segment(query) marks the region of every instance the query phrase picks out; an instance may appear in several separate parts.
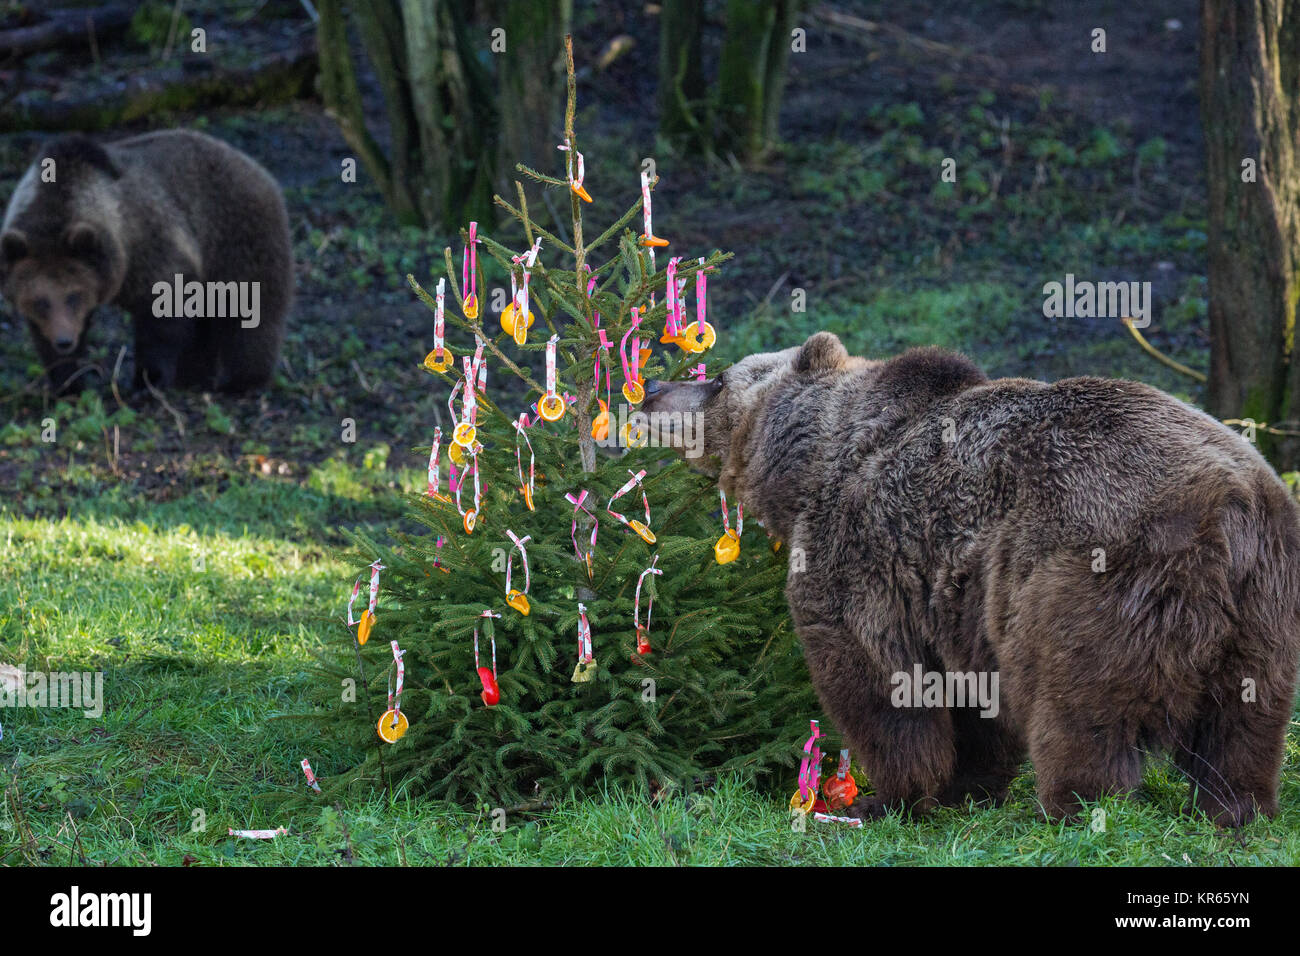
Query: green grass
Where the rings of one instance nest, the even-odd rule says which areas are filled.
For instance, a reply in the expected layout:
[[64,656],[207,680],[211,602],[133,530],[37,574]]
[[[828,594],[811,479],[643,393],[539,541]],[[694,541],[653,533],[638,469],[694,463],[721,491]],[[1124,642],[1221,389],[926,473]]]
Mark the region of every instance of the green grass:
[[[1280,816],[1229,835],[1200,820],[1177,815],[1187,790],[1164,762],[1152,764],[1143,791],[1132,799],[1102,801],[1107,827],[1044,823],[1037,817],[1032,772],[1019,777],[1006,807],[943,810],[918,823],[890,817],[858,831],[814,823],[795,833],[782,800],[730,779],[698,792],[646,797],[626,790],[506,814],[504,831],[494,827],[492,808],[459,808],[378,791],[346,806],[285,809],[261,797],[306,792],[298,763],[306,755],[322,777],[341,771],[358,757],[282,717],[308,711],[307,690],[316,679],[311,651],[326,641],[346,639],[340,616],[349,570],[326,549],[295,537],[293,519],[242,520],[225,505],[189,499],[134,515],[122,504],[119,513],[49,520],[0,513],[0,661],[32,671],[103,670],[106,707],[100,720],[57,709],[0,711],[5,733],[0,746],[0,863],[219,864],[573,864],[726,865],[947,864],[1118,865],[1293,864],[1300,861],[1300,782],[1296,778],[1297,739],[1292,733]],[[231,493],[252,518],[278,488],[281,516],[305,504],[307,492],[293,485],[248,480]],[[290,834],[268,843],[230,838],[227,830],[287,826]],[[383,523],[383,506],[365,516]]]

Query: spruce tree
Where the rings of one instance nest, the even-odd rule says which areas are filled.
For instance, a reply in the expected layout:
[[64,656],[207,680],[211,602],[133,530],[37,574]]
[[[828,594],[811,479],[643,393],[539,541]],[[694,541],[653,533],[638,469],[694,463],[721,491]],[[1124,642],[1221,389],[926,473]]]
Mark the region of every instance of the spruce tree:
[[[678,260],[629,227],[644,213],[641,197],[593,241],[583,239],[588,198],[574,136],[575,88],[570,47],[563,179],[517,167],[541,188],[563,188],[571,201],[571,243],[532,222],[522,185],[516,203],[495,199],[521,225],[530,248],[515,251],[472,229],[464,233],[466,260],[457,271],[450,247],[445,253],[446,278],[432,294],[408,276],[413,291],[435,312],[435,348],[425,357],[431,385],[449,395],[453,423],[439,431],[427,492],[410,495],[410,531],[394,531],[390,543],[355,534],[361,625],[339,633],[339,651],[328,655],[321,699],[326,735],[362,747],[368,756],[345,774],[320,775],[324,788],[385,785],[459,801],[490,800],[503,804],[574,792],[603,781],[655,788],[697,785],[721,771],[737,771],[788,790],[809,716],[819,716],[783,599],[784,561],[754,522],[740,530],[734,509],[724,530],[717,486],[661,447],[601,448],[638,442],[621,386],[634,396],[645,377],[674,378],[701,361],[700,340],[658,334],[669,323],[669,280],[688,297],[701,271],[715,277],[728,254]],[[514,297],[501,317],[487,316],[481,256],[510,274]],[[392,744],[391,692],[396,674],[392,641],[402,653],[400,712],[409,726]],[[369,619],[366,586],[372,561],[380,567],[375,616]],[[360,678],[356,699],[340,702],[339,685]],[[554,371],[538,380],[530,369],[549,366]],[[444,323],[463,334],[442,338]],[[646,201],[655,182],[642,177]]]

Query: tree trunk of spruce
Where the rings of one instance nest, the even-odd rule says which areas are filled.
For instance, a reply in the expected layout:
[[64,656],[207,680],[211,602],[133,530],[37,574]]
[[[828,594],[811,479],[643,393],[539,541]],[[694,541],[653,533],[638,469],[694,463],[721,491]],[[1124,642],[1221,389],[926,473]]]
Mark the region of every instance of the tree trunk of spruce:
[[731,152],[743,160],[758,159],[777,138],[779,113],[791,40],[791,31],[799,0],[729,0],[726,11],[726,31],[719,70],[719,153]]
[[[1300,285],[1300,0],[1203,0],[1201,14],[1201,104],[1206,145],[1209,203],[1208,244],[1209,312],[1211,347],[1208,405],[1214,415],[1275,424],[1300,417],[1300,371],[1292,360]],[[1281,471],[1300,467],[1300,439],[1259,434],[1260,446]],[[1298,430],[1293,422],[1283,429]]]
[[659,129],[664,138],[679,148],[696,153],[707,152],[711,147],[708,130],[707,95],[701,60],[701,38],[703,5],[693,0],[665,0],[662,6],[658,74]]

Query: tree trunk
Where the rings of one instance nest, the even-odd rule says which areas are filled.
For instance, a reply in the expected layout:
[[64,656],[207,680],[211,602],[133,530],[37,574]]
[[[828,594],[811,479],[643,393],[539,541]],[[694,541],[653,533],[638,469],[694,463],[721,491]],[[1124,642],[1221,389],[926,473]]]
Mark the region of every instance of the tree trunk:
[[707,94],[701,60],[701,38],[703,5],[695,0],[665,0],[662,7],[658,72],[659,131],[668,141],[689,152],[707,152],[711,146],[707,122]]
[[800,0],[728,0],[726,30],[719,70],[719,151],[729,151],[744,159],[757,159],[777,141],[779,114],[791,41],[791,31]]
[[[1203,0],[1201,15],[1201,105],[1206,144],[1209,203],[1208,258],[1211,364],[1207,399],[1210,412],[1220,417],[1246,418],[1291,430],[1300,430],[1291,419],[1300,413],[1300,372],[1292,362],[1297,305],[1300,300],[1300,0]],[[1262,448],[1280,470],[1294,470],[1300,463],[1300,440],[1257,432]]]
[[511,192],[510,184],[517,178],[515,164],[521,163],[548,175],[560,175],[562,155],[555,147],[562,142],[561,126],[564,76],[564,37],[569,32],[572,12],[572,0],[505,0],[501,11],[502,23],[506,31],[506,51],[495,55],[498,78],[498,105],[500,121],[498,191],[507,195]]
[[399,222],[455,228],[472,219],[492,221],[492,178],[495,170],[496,118],[490,80],[469,40],[471,4],[468,0],[367,0],[350,4],[350,19],[358,28],[365,53],[382,90],[389,129],[389,147],[386,153],[369,130],[348,41],[348,19],[339,0],[319,0],[317,33],[321,59],[322,97],[348,143],[377,184]]

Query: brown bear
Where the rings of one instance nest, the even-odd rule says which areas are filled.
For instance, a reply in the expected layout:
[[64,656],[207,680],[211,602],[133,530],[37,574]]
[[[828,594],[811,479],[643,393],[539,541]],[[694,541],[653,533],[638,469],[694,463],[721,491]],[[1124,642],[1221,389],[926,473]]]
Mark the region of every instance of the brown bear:
[[188,131],[164,131],[137,136],[104,146],[78,135],[46,142],[14,191],[0,230],[0,292],[28,323],[37,349],[55,389],[83,384],[78,368],[86,350],[86,334],[94,308],[113,301],[129,314],[133,324],[136,384],[234,392],[264,387],[272,379],[294,286],[287,214],[280,190],[273,177],[247,155],[207,135]]
[[[1249,442],[1203,413],[1143,383],[1082,377],[1049,384],[1023,379],[990,380],[963,356],[927,347],[882,362],[849,357],[835,335],[818,332],[801,347],[747,357],[710,382],[648,382],[644,411],[654,420],[701,412],[704,461],[713,461],[722,488],[789,548],[788,602],[819,698],[876,789],[852,807],[858,817],[1003,796],[1028,752],[1043,810],[1054,820],[1105,794],[1127,794],[1139,786],[1145,756],[1164,751],[1191,782],[1191,804],[1230,827],[1276,811],[1279,776],[1300,661],[1300,520],[1285,487]],[[974,677],[995,690],[997,700],[973,702]]]

